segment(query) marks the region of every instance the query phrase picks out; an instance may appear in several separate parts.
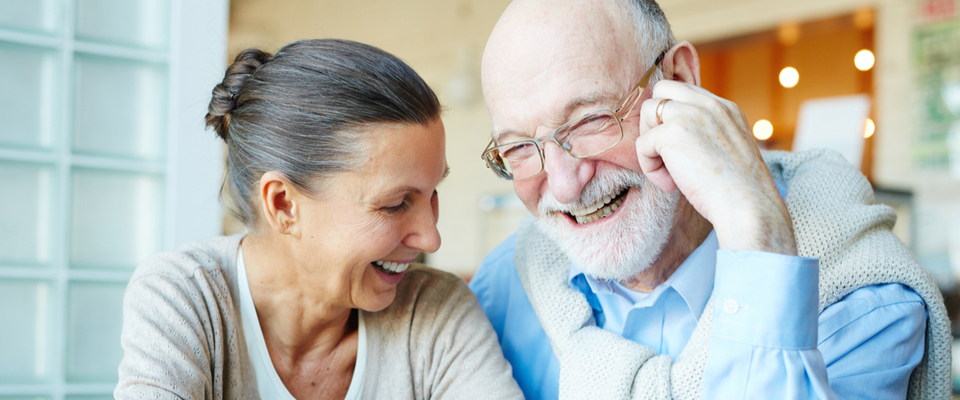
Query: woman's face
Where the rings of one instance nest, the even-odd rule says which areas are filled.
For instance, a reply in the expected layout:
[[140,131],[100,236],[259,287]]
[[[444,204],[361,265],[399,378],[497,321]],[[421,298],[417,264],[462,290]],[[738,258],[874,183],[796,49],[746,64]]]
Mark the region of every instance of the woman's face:
[[394,300],[397,285],[403,277],[403,269],[422,252],[433,253],[440,247],[440,237],[436,227],[438,212],[437,186],[447,173],[443,123],[438,119],[427,125],[409,124],[378,125],[364,132],[366,151],[362,156],[358,170],[336,175],[327,180],[319,199],[305,199],[299,211],[302,246],[298,249],[297,262],[316,289],[334,296],[334,303],[344,302],[343,306],[371,311],[383,310]]

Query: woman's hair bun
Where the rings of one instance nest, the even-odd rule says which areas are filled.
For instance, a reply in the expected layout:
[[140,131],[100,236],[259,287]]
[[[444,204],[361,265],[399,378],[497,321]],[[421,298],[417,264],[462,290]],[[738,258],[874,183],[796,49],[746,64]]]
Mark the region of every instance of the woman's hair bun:
[[208,107],[208,112],[205,117],[207,127],[213,127],[219,136],[225,141],[229,138],[229,128],[231,115],[238,104],[242,90],[253,73],[262,65],[271,59],[271,54],[257,49],[247,49],[238,54],[231,65],[227,69],[222,82],[214,87],[212,94],[212,98]]

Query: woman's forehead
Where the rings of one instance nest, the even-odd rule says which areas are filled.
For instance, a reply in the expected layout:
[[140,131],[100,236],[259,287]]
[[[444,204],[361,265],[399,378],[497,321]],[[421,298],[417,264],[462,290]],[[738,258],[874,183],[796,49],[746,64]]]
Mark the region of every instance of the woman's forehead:
[[434,187],[445,175],[448,168],[446,163],[443,125],[438,119],[426,125],[416,124],[399,124],[374,127],[363,133],[365,144],[365,148],[359,168],[350,175],[357,186],[366,193],[381,192],[389,192],[402,187],[413,188],[413,191],[432,191]]

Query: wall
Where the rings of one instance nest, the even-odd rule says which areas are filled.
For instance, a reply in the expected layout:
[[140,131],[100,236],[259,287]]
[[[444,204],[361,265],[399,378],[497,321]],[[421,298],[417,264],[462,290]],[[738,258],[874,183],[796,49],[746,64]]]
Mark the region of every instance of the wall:
[[[918,177],[907,151],[911,146],[913,109],[912,72],[910,66],[910,39],[915,2],[910,0],[739,0],[722,2],[713,0],[663,0],[659,2],[671,22],[677,38],[694,42],[739,35],[759,30],[775,28],[785,21],[802,21],[851,12],[860,8],[869,7],[876,9],[875,38],[876,65],[874,70],[875,110],[877,129],[875,136],[873,175],[875,183],[887,187],[912,190],[918,183]],[[943,178],[926,175],[926,179],[939,180]]]

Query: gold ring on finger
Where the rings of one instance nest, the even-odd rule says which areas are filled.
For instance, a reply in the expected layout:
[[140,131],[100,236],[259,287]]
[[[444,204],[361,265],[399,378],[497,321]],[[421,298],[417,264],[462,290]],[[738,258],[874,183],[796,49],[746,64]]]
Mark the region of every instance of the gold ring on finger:
[[667,102],[672,101],[669,99],[662,99],[658,104],[655,111],[656,116],[658,125],[662,125],[663,123],[662,115],[664,107]]

